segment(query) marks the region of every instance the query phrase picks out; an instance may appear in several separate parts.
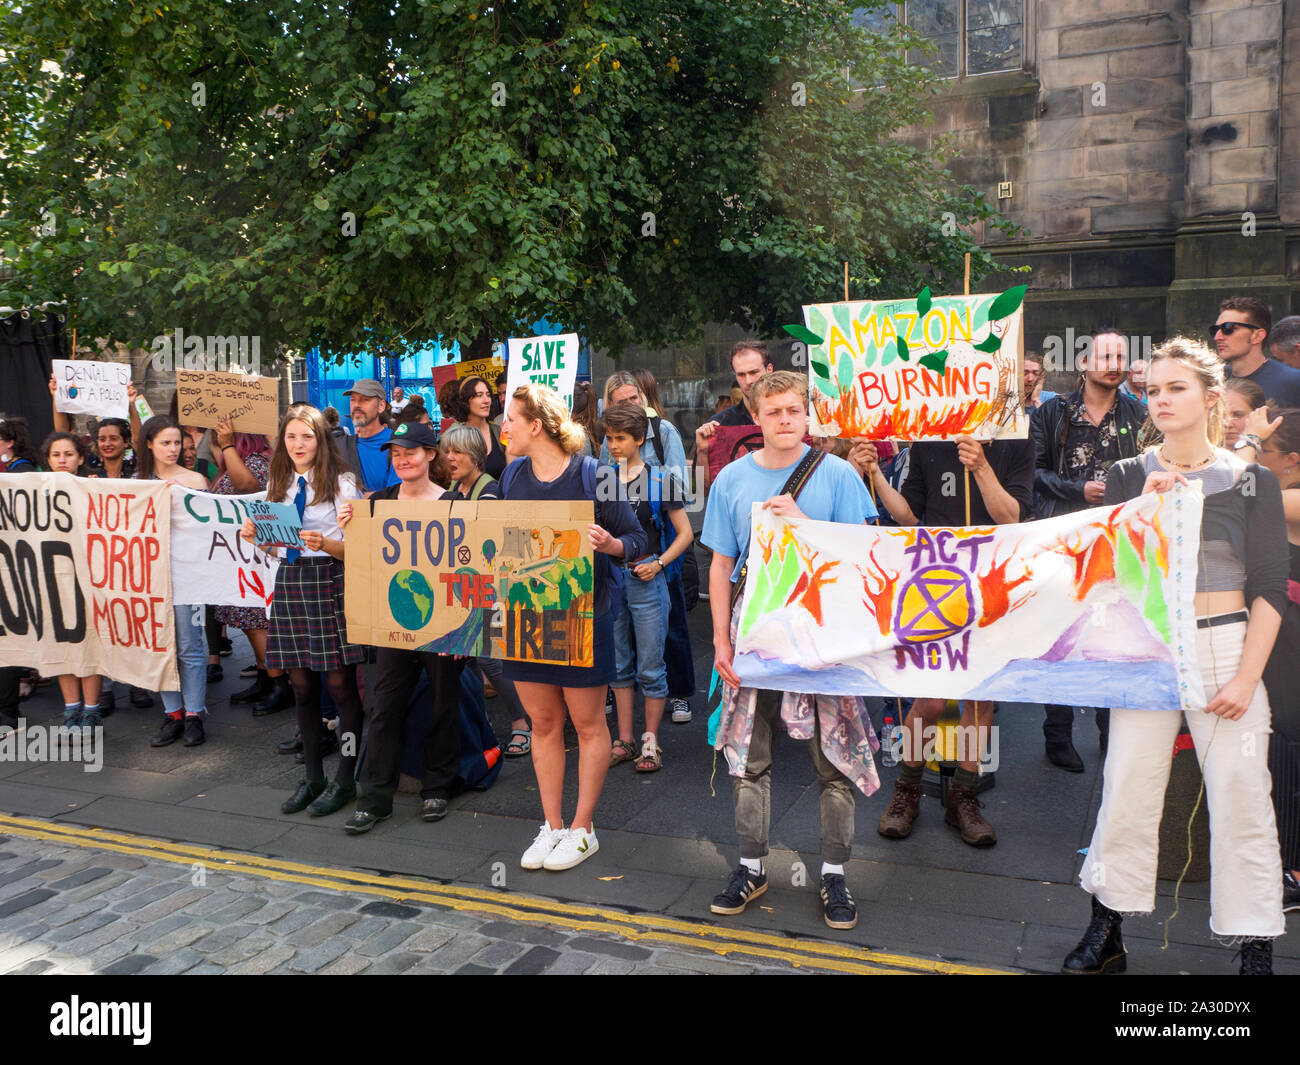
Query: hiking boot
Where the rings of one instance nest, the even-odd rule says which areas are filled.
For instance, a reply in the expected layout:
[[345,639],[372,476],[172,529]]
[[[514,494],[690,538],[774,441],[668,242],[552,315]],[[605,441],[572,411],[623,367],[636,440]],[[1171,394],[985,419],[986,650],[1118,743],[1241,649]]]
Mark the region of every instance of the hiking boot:
[[1241,961],[1238,975],[1273,975],[1272,966],[1272,941],[1268,939],[1256,939],[1243,940],[1240,950]]
[[1121,931],[1122,917],[1118,912],[1108,909],[1093,895],[1092,900],[1092,916],[1089,924],[1076,948],[1064,960],[1061,971],[1067,974],[1096,974],[1125,972],[1126,968],[1126,954],[1122,941]]
[[878,833],[886,838],[899,839],[905,838],[910,834],[913,823],[918,815],[922,788],[921,784],[907,784],[900,779],[895,783],[893,795],[889,805],[881,816],[878,825]]
[[963,841],[972,846],[979,847],[993,846],[997,841],[996,832],[980,813],[981,805],[973,788],[950,783],[948,791],[948,804],[945,820],[947,824],[959,830]]
[[734,915],[743,912],[749,902],[763,894],[767,888],[767,876],[753,873],[744,864],[740,864],[733,873],[724,892],[714,897],[710,908],[712,913],[726,915]]
[[832,928],[845,930],[854,928],[859,920],[857,908],[847,888],[845,877],[840,874],[826,873],[822,878],[820,892],[823,907],[825,923]]

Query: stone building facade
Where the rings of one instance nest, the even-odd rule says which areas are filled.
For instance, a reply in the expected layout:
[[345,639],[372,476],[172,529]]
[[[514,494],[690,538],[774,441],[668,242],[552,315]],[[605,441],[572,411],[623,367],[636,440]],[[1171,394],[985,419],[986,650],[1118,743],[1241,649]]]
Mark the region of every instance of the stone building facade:
[[[933,125],[903,135],[921,144],[948,137],[951,170],[960,181],[973,185],[1030,235],[986,245],[1001,263],[1031,268],[1025,306],[1027,347],[1065,349],[1067,340],[1107,324],[1154,344],[1179,332],[1205,339],[1222,297],[1247,294],[1266,299],[1276,319],[1300,310],[1300,4],[1269,0],[927,0],[900,6],[897,14],[931,30],[947,56],[970,55],[995,32],[1016,44],[1015,69],[964,77],[962,64],[935,105]],[[706,384],[694,390],[711,396],[730,384],[724,357],[732,332],[717,329],[688,351],[636,352],[619,363],[648,366],[682,400],[694,395],[683,372],[703,360]],[[997,273],[979,286],[987,292],[1027,280],[1023,275]],[[596,379],[613,365],[597,358],[592,365]],[[1048,380],[1066,386],[1073,374],[1061,371]]]

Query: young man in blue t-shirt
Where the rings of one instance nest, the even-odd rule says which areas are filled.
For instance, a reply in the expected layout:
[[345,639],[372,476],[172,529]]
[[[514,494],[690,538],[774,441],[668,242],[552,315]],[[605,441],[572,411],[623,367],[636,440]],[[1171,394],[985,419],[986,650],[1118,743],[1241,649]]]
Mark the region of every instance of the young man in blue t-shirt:
[[[784,721],[789,732],[798,721],[809,744],[819,782],[823,857],[821,894],[826,924],[846,930],[857,924],[857,909],[845,885],[844,864],[849,859],[854,827],[854,782],[869,795],[878,784],[862,722],[867,719],[859,698],[840,698],[837,729],[862,741],[847,745],[855,753],[848,757],[825,737],[815,708],[809,713],[808,702],[818,697],[745,687],[733,664],[731,592],[749,548],[752,503],[759,501],[776,516],[862,524],[877,515],[862,478],[848,462],[826,454],[796,499],[781,492],[809,449],[803,442],[808,423],[806,382],[802,376],[782,370],[762,377],[752,388],[755,418],[763,434],[764,448],[725,466],[711,489],[701,539],[713,552],[709,578],[716,670],[724,685],[719,747],[728,735],[728,757],[737,754],[732,765],[736,831],[740,841],[740,863],[723,892],[714,898],[711,909],[716,914],[738,914],[768,886],[763,861],[768,852],[772,735],[777,724]],[[839,766],[851,768],[852,779]]]

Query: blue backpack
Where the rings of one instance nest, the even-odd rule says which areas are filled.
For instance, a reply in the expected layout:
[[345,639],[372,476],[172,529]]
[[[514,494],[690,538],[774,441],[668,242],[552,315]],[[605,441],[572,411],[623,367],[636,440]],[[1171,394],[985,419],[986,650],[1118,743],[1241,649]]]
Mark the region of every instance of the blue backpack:
[[[665,482],[669,476],[665,468],[646,466],[650,473],[648,496],[653,521],[659,540],[657,553],[661,554],[668,549],[676,538],[676,531],[671,522],[666,517],[661,504],[663,497]],[[663,567],[666,578],[670,582],[677,579],[681,572],[683,559],[679,557]]]

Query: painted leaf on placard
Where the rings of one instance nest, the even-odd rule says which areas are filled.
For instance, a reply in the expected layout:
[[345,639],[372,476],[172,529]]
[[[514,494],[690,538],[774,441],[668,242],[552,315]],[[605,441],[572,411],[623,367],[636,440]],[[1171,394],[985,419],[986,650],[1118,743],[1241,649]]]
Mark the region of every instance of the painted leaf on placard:
[[841,393],[849,392],[852,388],[854,376],[853,356],[849,353],[844,353],[839,357],[837,379]]
[[903,337],[899,336],[896,341],[898,357],[904,361],[908,361],[910,357],[909,350]]
[[919,359],[919,365],[941,375],[945,371],[946,363],[949,353],[945,350],[926,354]]
[[1003,339],[991,330],[985,339],[974,345],[975,349],[981,352],[990,353],[998,351]]
[[988,313],[989,321],[995,321],[1006,317],[1011,314],[1021,305],[1028,286],[1020,285],[1009,289],[996,297],[990,307]]
[[811,347],[820,346],[823,342],[823,338],[801,324],[796,323],[782,326],[784,331]]
[[930,311],[932,305],[932,301],[930,288],[926,286],[918,294],[916,298],[917,311],[918,315],[922,317]]

